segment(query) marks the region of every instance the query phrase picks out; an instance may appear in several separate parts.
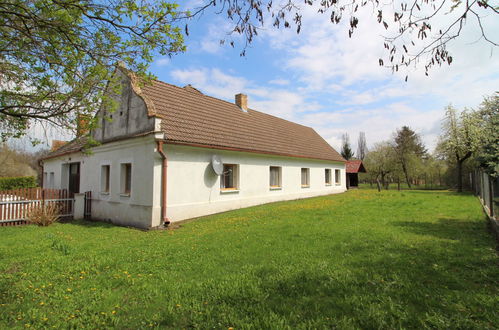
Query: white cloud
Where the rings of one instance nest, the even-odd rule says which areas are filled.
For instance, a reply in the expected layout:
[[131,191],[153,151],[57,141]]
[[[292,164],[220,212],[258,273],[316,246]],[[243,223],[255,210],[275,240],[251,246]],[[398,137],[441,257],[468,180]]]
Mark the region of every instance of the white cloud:
[[167,57],[163,57],[154,61],[154,65],[161,67],[169,65],[171,60]]
[[286,79],[274,79],[272,80],[271,80],[267,83],[271,84],[283,86],[289,85],[290,83],[290,81]]
[[[490,45],[481,41],[474,43],[477,38],[477,30],[470,27],[463,30],[461,38],[448,45],[454,59],[452,66],[438,67],[432,70],[429,77],[424,76],[424,63],[408,68],[409,80],[404,82],[405,72],[393,73],[378,65],[378,59],[384,55],[382,36],[387,32],[375,20],[370,10],[361,11],[358,15],[360,23],[352,38],[348,38],[348,20],[336,26],[329,21],[329,15],[321,15],[316,12],[316,8],[305,6],[302,31],[299,36],[291,29],[277,30],[267,25],[246,56],[251,57],[262,46],[275,53],[271,59],[275,68],[267,74],[258,70],[259,81],[266,80],[267,84],[257,84],[252,76],[242,77],[228,72],[230,63],[220,69],[212,68],[179,69],[171,72],[172,78],[184,84],[191,83],[209,95],[233,101],[235,93],[243,92],[248,94],[250,107],[313,127],[336,148],[340,146],[341,134],[348,132],[355,150],[359,131],[365,131],[369,145],[390,138],[396,129],[406,124],[423,135],[423,139],[429,149],[434,146],[444,112],[443,107],[451,102],[459,108],[477,106],[485,95],[493,93],[499,85],[499,62]],[[204,38],[199,42],[199,48],[204,52],[219,54],[218,40],[229,30],[214,23],[207,28]],[[488,19],[488,31],[499,31],[499,21]],[[439,24],[451,20],[453,15],[446,15]]]
[[248,83],[246,79],[234,76],[224,73],[218,69],[199,68],[199,69],[172,70],[170,74],[174,80],[181,84],[190,84],[201,90],[208,95],[228,100],[232,100],[235,94],[240,93],[244,91]]

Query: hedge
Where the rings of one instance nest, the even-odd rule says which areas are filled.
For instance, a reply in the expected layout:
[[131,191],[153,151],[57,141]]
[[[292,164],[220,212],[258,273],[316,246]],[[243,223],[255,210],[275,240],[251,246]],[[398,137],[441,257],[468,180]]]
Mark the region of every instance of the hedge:
[[0,177],[0,191],[4,190],[8,190],[20,188],[31,188],[36,187],[38,186],[37,182],[36,177],[32,176],[28,176],[24,177]]

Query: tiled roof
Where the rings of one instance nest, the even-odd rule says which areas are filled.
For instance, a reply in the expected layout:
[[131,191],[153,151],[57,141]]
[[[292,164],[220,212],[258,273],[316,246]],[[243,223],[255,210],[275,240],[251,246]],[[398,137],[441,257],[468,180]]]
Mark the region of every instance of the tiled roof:
[[311,128],[254,110],[243,111],[235,104],[202,94],[191,86],[183,88],[154,80],[152,84],[141,87],[142,95],[154,104],[155,114],[162,118],[162,129],[165,133],[168,141],[172,142],[198,145],[202,146],[228,148],[236,150],[336,161],[346,161],[324,139]]
[[[311,128],[254,110],[243,111],[235,104],[205,95],[190,85],[183,88],[155,80],[150,84],[146,85],[137,90],[149,107],[149,115],[161,117],[161,128],[165,134],[167,142],[215,148],[298,157],[334,161],[345,162],[341,155],[335,150],[318,134]],[[72,152],[80,151],[85,144],[84,140],[76,139],[49,154],[44,158],[51,158]]]
[[87,138],[85,137],[81,137],[73,140],[61,146],[57,149],[53,151],[52,151],[44,157],[42,159],[52,158],[56,157],[75,152],[81,151],[83,147],[87,142]]
[[346,163],[346,173],[357,173],[361,172],[365,174],[366,170],[361,160],[348,160]]

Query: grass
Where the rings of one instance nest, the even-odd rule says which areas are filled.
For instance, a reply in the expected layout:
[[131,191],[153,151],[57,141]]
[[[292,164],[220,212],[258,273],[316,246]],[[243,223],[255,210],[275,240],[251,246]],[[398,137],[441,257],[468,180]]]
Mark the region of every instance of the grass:
[[[400,189],[403,190],[447,190],[449,187],[443,185],[431,184],[430,183],[426,184],[420,184],[418,185],[412,184],[410,189],[406,182],[401,182],[400,185]],[[371,184],[369,183],[360,183],[359,186],[360,189],[377,189],[376,183]],[[389,190],[398,190],[398,185],[395,181],[395,183],[390,183],[389,186]],[[385,189],[384,187],[381,189]]]
[[0,245],[0,328],[46,328],[53,327],[76,328],[226,328],[266,329],[271,328],[495,328],[499,323],[499,270],[495,242],[487,228],[478,202],[474,196],[441,191],[391,191],[357,190],[338,195],[265,205],[202,218],[185,224],[176,230],[146,232],[99,223],[77,222],[41,228],[33,226],[0,228],[2,239]]

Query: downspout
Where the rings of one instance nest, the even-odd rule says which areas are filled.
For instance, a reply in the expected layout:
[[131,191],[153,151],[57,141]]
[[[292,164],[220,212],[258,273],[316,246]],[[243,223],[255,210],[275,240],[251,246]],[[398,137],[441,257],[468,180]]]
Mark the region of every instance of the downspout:
[[167,157],[163,150],[163,140],[157,140],[157,149],[162,158],[162,165],[161,188],[161,200],[162,198],[161,205],[161,219],[164,226],[166,226],[171,223],[167,217]]
[[39,159],[38,162],[39,167],[41,167],[41,174],[40,183],[41,183],[40,185],[43,190],[44,184],[44,164],[42,159]]

